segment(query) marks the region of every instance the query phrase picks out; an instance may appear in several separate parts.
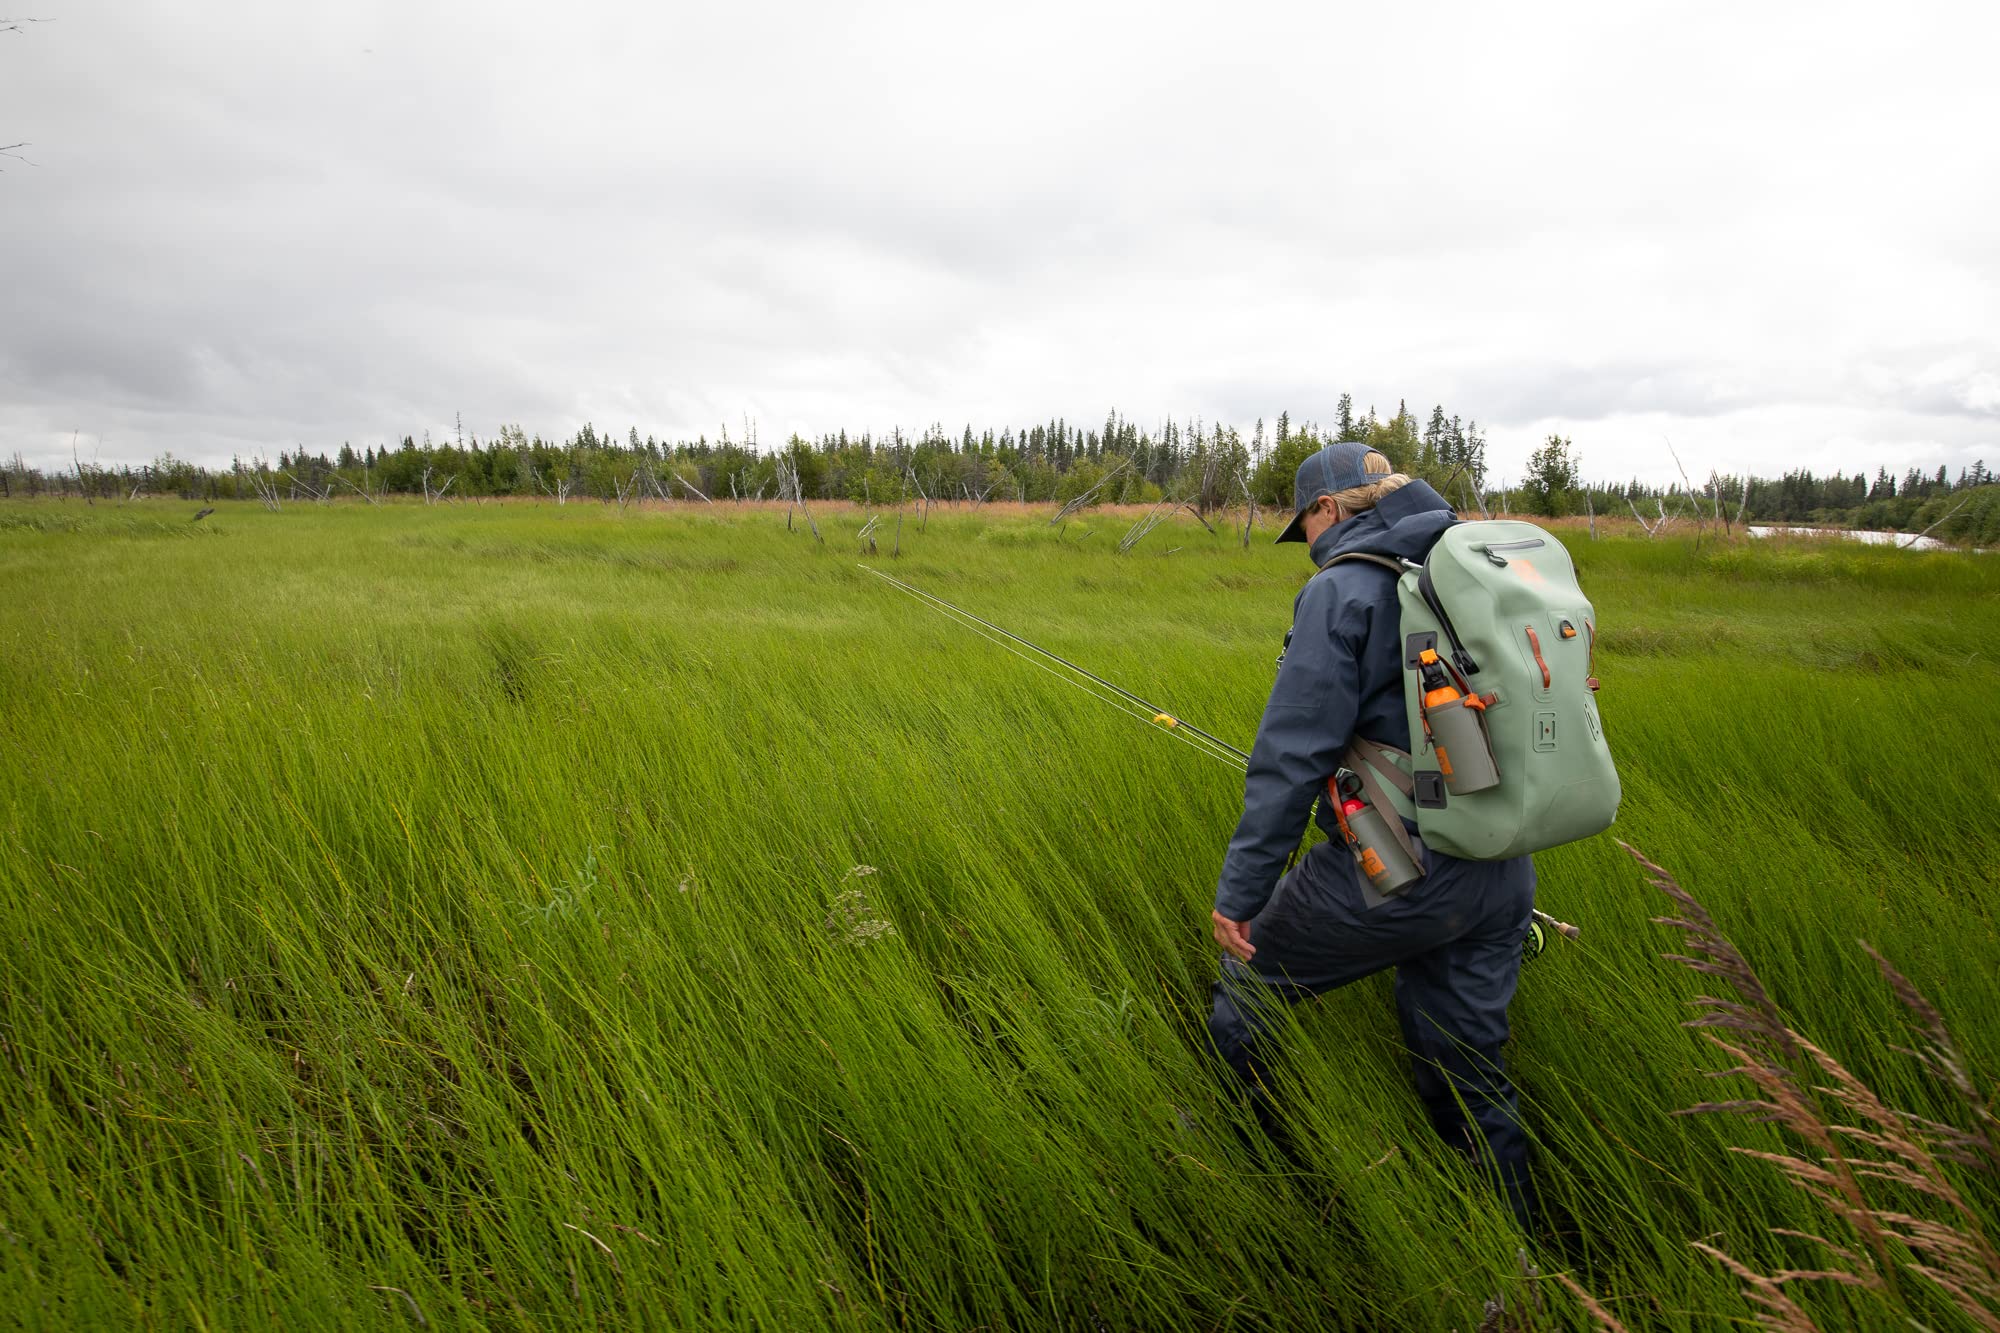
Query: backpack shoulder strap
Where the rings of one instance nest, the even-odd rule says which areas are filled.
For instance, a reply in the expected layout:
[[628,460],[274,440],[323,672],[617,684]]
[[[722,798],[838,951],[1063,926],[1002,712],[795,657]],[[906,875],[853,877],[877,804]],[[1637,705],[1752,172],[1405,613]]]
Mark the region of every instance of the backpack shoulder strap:
[[1325,570],[1336,564],[1348,561],[1362,561],[1378,565],[1400,576],[1404,569],[1403,564],[1393,558],[1364,552],[1351,552],[1332,557],[1320,569]]

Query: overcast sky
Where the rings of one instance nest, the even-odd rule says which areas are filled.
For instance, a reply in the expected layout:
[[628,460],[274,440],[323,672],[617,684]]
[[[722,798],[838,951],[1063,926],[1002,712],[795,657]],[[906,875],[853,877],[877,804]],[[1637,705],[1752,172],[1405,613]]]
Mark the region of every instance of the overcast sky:
[[47,22],[0,37],[0,144],[28,141],[0,177],[0,451],[66,464],[73,428],[102,463],[370,444],[464,419],[483,439],[504,422],[558,436],[582,424],[686,438],[754,418],[767,445],[787,433],[1104,419],[1330,420],[1339,392],[1392,413],[1399,398],[1479,419],[1503,474],[1551,429],[1573,436],[1591,476],[1670,478],[1669,439],[1692,470],[2000,465],[2000,11],[1987,4],[1196,5],[731,3],[549,5],[6,0]]

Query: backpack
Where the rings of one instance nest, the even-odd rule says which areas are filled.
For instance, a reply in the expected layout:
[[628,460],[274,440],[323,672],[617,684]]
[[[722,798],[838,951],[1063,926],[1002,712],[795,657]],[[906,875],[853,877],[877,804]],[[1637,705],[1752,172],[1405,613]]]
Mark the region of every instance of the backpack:
[[1567,551],[1551,534],[1526,522],[1496,520],[1456,523],[1440,536],[1421,565],[1358,552],[1334,558],[1381,564],[1397,572],[1410,753],[1357,737],[1344,762],[1360,777],[1370,803],[1414,820],[1425,845],[1463,860],[1503,860],[1591,836],[1611,826],[1620,800],[1620,784],[1595,703],[1595,612],[1578,585]]

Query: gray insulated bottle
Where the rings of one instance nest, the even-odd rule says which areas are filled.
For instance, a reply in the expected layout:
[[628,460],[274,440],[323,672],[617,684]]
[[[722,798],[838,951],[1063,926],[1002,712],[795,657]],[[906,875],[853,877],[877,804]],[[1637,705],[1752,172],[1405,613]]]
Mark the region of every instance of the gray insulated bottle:
[[1450,795],[1465,795],[1492,788],[1500,781],[1483,723],[1483,702],[1466,698],[1447,675],[1442,661],[1433,649],[1423,649],[1417,661],[1421,672],[1423,716],[1426,730]]
[[1499,783],[1499,776],[1488,741],[1481,711],[1466,707],[1462,697],[1425,707],[1431,738],[1448,792],[1453,795],[1463,795],[1485,790]]
[[1342,818],[1352,836],[1350,848],[1359,867],[1378,893],[1387,896],[1400,892],[1423,876],[1422,869],[1412,862],[1381,813],[1354,795],[1342,802]]

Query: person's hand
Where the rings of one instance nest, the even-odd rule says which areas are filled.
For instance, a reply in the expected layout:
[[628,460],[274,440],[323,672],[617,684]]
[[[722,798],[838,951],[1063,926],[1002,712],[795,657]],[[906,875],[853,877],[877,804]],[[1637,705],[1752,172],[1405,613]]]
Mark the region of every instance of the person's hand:
[[1215,939],[1224,950],[1246,964],[1253,958],[1256,951],[1249,941],[1250,923],[1226,918],[1218,911],[1212,911],[1212,928]]

